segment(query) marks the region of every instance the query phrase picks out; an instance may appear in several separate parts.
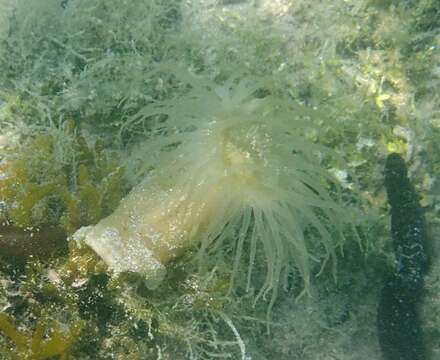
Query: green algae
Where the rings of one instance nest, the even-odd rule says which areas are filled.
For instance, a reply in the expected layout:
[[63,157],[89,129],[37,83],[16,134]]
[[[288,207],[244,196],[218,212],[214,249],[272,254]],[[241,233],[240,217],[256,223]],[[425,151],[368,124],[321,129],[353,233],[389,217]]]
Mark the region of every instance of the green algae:
[[[74,129],[67,123],[64,135],[70,141],[61,145],[56,133],[43,133],[29,137],[21,147],[10,150],[3,160],[1,166],[2,178],[0,182],[0,200],[5,203],[8,220],[17,227],[24,228],[58,226],[68,235],[73,233],[80,226],[95,223],[103,216],[115,208],[124,193],[125,189],[123,170],[116,159],[111,157],[103,151],[101,145],[97,141],[94,147],[89,146],[84,138],[76,133]],[[59,146],[71,146],[71,152],[64,155],[57,153]]]
[[[125,121],[156,99],[173,101],[175,95],[188,91],[169,72],[150,72],[155,63],[169,57],[177,59],[198,76],[211,76],[218,85],[232,73],[249,77],[267,76],[271,77],[270,92],[286,94],[311,110],[306,119],[313,142],[331,147],[348,161],[340,163],[321,152],[322,165],[342,171],[347,187],[354,186],[351,171],[355,173],[368,213],[358,215],[367,226],[367,260],[360,254],[350,262],[353,251],[349,242],[338,254],[338,285],[327,279],[327,270],[312,282],[316,295],[304,303],[292,301],[298,294],[295,277],[291,278],[274,306],[273,335],[266,337],[265,303],[252,307],[252,288],[247,295],[239,288],[229,293],[230,263],[221,264],[212,272],[202,277],[191,264],[191,255],[172,265],[163,289],[153,292],[145,288],[141,277],[123,273],[120,278],[106,278],[104,265],[90,249],[69,245],[69,254],[10,281],[20,288],[20,295],[12,295],[16,289],[1,290],[1,304],[13,313],[24,334],[32,336],[35,326],[29,319],[50,325],[40,307],[49,307],[56,317],[76,317],[80,312],[85,325],[76,342],[66,350],[72,358],[105,359],[111,354],[128,359],[211,359],[215,356],[242,358],[239,342],[225,318],[232,321],[252,358],[311,359],[334,357],[340,359],[377,358],[373,319],[377,303],[370,301],[379,287],[383,262],[392,262],[386,228],[381,173],[386,151],[396,151],[411,158],[416,184],[428,171],[429,183],[435,182],[438,165],[438,125],[434,132],[431,125],[438,120],[438,99],[431,96],[439,82],[433,70],[438,62],[438,20],[435,16],[436,1],[421,1],[339,1],[329,4],[313,1],[285,2],[288,20],[283,23],[283,13],[270,16],[221,7],[218,2],[207,10],[206,27],[190,15],[195,31],[173,40],[173,27],[180,26],[176,2],[170,2],[168,17],[165,2],[106,2],[68,1],[70,8],[64,14],[56,1],[23,1],[11,22],[6,50],[0,53],[2,68],[2,124],[24,133],[24,144],[7,155],[8,161],[0,164],[16,183],[2,177],[2,198],[7,203],[9,220],[22,227],[54,225],[71,235],[79,226],[93,223],[112,211],[126,191],[126,172],[111,155],[111,140],[100,141],[100,130],[111,136],[129,128],[122,138],[124,145],[131,145],[149,135],[152,117],[130,128]],[[432,348],[438,347],[438,318],[428,320]],[[438,292],[434,284],[430,299],[434,313],[438,312]],[[415,136],[407,139],[393,131],[397,126],[409,131]],[[430,212],[438,205],[436,195],[431,193],[427,205]],[[54,120],[60,115],[64,119],[54,130],[48,119],[48,112]],[[129,175],[138,180],[137,169],[130,161],[123,161],[130,168]],[[143,4],[151,10],[148,17],[140,16]],[[428,162],[418,149],[422,145],[431,158]],[[255,270],[257,278],[265,269],[262,261]],[[96,143],[85,135],[90,130],[99,138]],[[69,118],[75,118],[75,126],[61,124]],[[47,163],[62,164],[51,171]],[[136,23],[127,32],[124,23]],[[73,151],[65,153],[60,144]],[[83,304],[90,299],[94,305]]]
[[78,339],[83,323],[81,319],[70,325],[67,332],[62,331],[60,325],[56,321],[49,325],[42,322],[37,323],[34,332],[30,334],[26,332],[20,331],[14,326],[12,318],[5,314],[0,314],[0,331],[4,333],[12,342],[15,346],[15,351],[5,348],[1,349],[3,355],[8,356],[8,360],[20,359],[27,360],[42,360],[51,358],[57,356],[61,359],[65,360],[73,358],[69,355],[69,351],[73,344]]

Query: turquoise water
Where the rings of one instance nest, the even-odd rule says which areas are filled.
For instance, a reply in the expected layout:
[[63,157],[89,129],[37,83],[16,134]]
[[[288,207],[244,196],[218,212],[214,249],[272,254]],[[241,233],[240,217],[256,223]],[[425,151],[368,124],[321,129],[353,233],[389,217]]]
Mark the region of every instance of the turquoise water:
[[[440,8],[435,0],[407,1],[337,0],[327,4],[320,1],[114,0],[0,0],[0,359],[312,359],[402,359],[386,349],[394,335],[400,348],[406,333],[417,329],[419,359],[436,359],[440,350],[437,244],[439,200],[439,119]],[[423,252],[430,259],[416,290],[408,298],[394,281],[391,296],[383,289],[391,277],[417,267],[419,263],[404,263],[409,254],[393,241],[390,204],[385,189],[385,161],[390,153],[400,154],[427,225]],[[393,300],[407,298],[411,309],[393,318]],[[407,183],[394,186],[405,199]]]

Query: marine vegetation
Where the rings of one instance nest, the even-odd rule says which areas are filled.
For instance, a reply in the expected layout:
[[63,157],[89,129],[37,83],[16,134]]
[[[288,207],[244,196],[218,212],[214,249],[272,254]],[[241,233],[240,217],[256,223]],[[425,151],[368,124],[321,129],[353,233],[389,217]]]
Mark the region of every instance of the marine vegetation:
[[40,323],[37,324],[33,334],[24,333],[16,329],[11,318],[8,315],[0,314],[0,331],[7,336],[15,346],[14,351],[5,347],[0,348],[2,355],[6,356],[10,359],[25,360],[42,360],[57,357],[64,360],[73,358],[69,354],[70,348],[79,335],[83,323],[80,319],[71,325],[67,332],[61,330],[60,325],[55,322],[52,325]]
[[[376,317],[379,296],[396,256],[390,235],[382,169],[388,152],[400,152],[409,166],[409,174],[427,211],[427,227],[437,222],[440,203],[438,174],[439,164],[439,58],[438,1],[317,0],[0,0],[0,309],[13,329],[28,338],[20,350],[6,333],[0,330],[0,347],[10,349],[9,358],[26,352],[34,334],[43,328],[42,347],[55,333],[66,338],[76,319],[82,319],[81,329],[64,352],[73,359],[211,360],[217,358],[265,360],[270,359],[379,359],[381,355]],[[434,263],[422,284],[431,295],[424,298],[417,315],[428,353],[435,359],[440,350],[439,264]]]
[[[3,218],[2,230],[4,234],[11,234],[9,238],[16,236],[23,239],[22,243],[28,243],[28,248],[41,248],[43,243],[64,245],[67,236],[81,226],[96,222],[103,216],[109,213],[116,207],[126,188],[123,179],[123,169],[114,157],[103,151],[102,142],[98,139],[93,145],[89,145],[83,136],[77,132],[73,121],[65,121],[61,125],[23,137],[20,145],[16,145],[4,151],[0,171],[2,175],[0,181],[0,200],[3,205]],[[15,246],[13,241],[8,242],[7,237],[2,239],[2,246],[6,249]],[[17,254],[21,251],[15,247],[9,252]],[[22,246],[23,254],[28,251]]]

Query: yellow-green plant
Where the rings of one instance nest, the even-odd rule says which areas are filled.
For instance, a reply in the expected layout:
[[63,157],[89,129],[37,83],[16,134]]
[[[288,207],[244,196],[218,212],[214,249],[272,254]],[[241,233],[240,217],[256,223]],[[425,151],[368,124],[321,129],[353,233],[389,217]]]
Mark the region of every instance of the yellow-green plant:
[[124,193],[123,170],[117,161],[106,153],[98,140],[94,146],[89,146],[85,139],[76,132],[72,122],[65,122],[64,129],[57,131],[47,131],[28,138],[23,145],[10,151],[0,166],[0,171],[3,175],[0,181],[0,200],[6,204],[8,219],[16,226],[22,228],[52,226],[62,228],[68,235],[80,226],[95,223],[103,216],[107,214],[115,208]]
[[0,331],[10,339],[16,348],[12,350],[5,346],[1,350],[2,354],[11,360],[41,360],[51,358],[55,356],[59,356],[61,360],[65,360],[70,359],[69,350],[78,337],[84,324],[80,319],[71,324],[67,332],[63,332],[59,323],[55,321],[51,325],[43,321],[38,322],[33,332],[27,331],[21,331],[17,329],[12,318],[5,314],[0,314]]

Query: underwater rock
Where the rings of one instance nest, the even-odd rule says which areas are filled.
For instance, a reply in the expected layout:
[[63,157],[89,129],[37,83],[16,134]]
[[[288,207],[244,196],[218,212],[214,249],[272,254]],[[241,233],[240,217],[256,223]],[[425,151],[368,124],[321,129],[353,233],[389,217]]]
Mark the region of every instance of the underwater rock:
[[408,178],[406,166],[403,159],[397,154],[393,153],[387,157],[385,168],[385,185],[391,210],[391,230],[394,248],[398,265],[396,269],[388,276],[380,295],[377,317],[379,340],[383,355],[386,360],[422,360],[426,359],[423,341],[423,336],[419,321],[418,304],[422,294],[424,281],[423,280],[428,268],[428,258],[426,252],[427,237],[423,210],[419,204],[418,196]]

